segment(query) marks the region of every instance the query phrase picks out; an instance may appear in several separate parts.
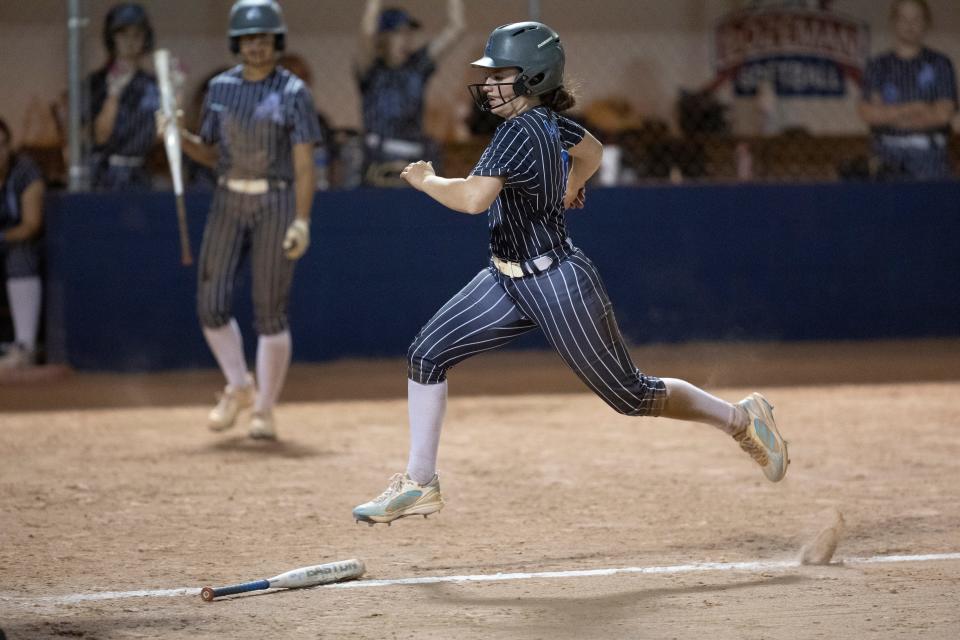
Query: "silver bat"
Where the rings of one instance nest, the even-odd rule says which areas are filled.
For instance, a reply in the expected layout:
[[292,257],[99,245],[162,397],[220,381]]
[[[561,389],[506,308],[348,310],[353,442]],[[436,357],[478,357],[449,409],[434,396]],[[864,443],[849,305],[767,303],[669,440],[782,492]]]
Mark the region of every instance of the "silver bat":
[[181,262],[185,267],[193,263],[186,217],[182,168],[182,150],[180,133],[177,123],[177,103],[171,67],[171,56],[169,50],[159,49],[154,52],[154,62],[160,94],[160,109],[166,118],[166,128],[161,133],[163,138],[175,194],[181,253]]
[[349,560],[299,568],[281,574],[271,578],[218,588],[204,587],[201,591],[201,598],[208,603],[218,597],[273,588],[302,588],[360,578],[365,573],[365,566],[363,562],[357,559]]

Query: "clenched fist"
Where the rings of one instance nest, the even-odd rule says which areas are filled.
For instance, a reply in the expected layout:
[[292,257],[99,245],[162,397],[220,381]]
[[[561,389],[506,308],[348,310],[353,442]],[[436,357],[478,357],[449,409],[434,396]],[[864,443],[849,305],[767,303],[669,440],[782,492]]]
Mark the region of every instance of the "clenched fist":
[[435,175],[435,171],[431,162],[420,161],[411,163],[404,168],[400,175],[405,180],[412,186],[418,190],[422,190],[423,181],[426,177]]

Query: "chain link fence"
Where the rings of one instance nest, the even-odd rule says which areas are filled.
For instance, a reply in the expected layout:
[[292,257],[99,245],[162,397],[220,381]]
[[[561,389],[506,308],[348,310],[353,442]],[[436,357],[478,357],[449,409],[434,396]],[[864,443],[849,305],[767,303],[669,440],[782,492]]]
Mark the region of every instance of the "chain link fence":
[[[758,181],[826,181],[877,178],[884,170],[874,154],[868,127],[858,116],[859,89],[868,57],[891,46],[889,3],[872,0],[607,0],[597,3],[568,0],[465,0],[466,30],[438,62],[425,94],[424,126],[447,175],[467,175],[497,123],[475,110],[465,87],[474,77],[468,63],[479,56],[491,27],[535,16],[559,30],[567,51],[567,74],[578,95],[578,105],[568,114],[588,126],[606,145],[603,165],[594,180],[602,185]],[[68,0],[35,0],[29,3],[0,3],[0,53],[8,65],[0,79],[0,114],[10,124],[17,142],[41,163],[51,185],[69,183],[69,109],[67,95],[68,24],[79,27],[84,78],[104,67],[107,59],[103,29],[113,1],[75,0],[80,13],[72,24]],[[317,107],[327,128],[326,142],[317,157],[320,188],[353,188],[365,182],[360,96],[354,71],[364,0],[281,0],[289,24],[288,51],[298,57],[288,63],[310,79]],[[181,99],[189,127],[196,129],[206,80],[236,62],[227,49],[225,31],[231,0],[146,0],[141,3],[150,19],[157,47],[169,48],[180,61],[186,78]],[[951,0],[930,0],[934,20],[927,43],[953,58],[960,54],[960,6]],[[424,44],[442,30],[448,19],[446,0],[408,0],[396,2],[423,24],[415,37]],[[155,188],[169,188],[162,148],[156,144],[145,159]],[[94,136],[90,114],[83,119],[84,163],[88,164]],[[956,167],[960,148],[956,135],[944,139]]]

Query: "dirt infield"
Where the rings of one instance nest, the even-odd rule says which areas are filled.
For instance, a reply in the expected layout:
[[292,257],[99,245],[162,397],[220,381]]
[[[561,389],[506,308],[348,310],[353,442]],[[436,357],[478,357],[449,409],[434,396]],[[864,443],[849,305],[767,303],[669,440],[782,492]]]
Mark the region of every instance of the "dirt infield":
[[[960,632],[960,560],[774,567],[492,581],[279,591],[203,603],[197,595],[120,597],[134,591],[191,588],[263,578],[299,566],[355,557],[365,560],[369,579],[675,566],[701,562],[775,562],[797,559],[801,546],[840,508],[848,528],[834,559],[960,552],[960,378],[957,340],[876,345],[691,346],[638,349],[652,372],[685,376],[732,400],[757,387],[773,400],[794,461],[786,480],[773,486],[727,437],[707,427],[659,419],[632,419],[614,414],[592,395],[577,392],[577,382],[547,354],[508,354],[467,363],[453,375],[447,427],[440,453],[446,510],[428,520],[410,519],[375,529],[352,523],[350,508],[382,490],[390,474],[404,466],[406,442],[403,363],[351,363],[297,368],[278,418],[282,441],[273,444],[248,441],[241,430],[216,436],[201,426],[217,379],[212,372],[118,377],[75,374],[42,384],[28,381],[0,386],[0,626],[11,640],[42,638],[711,638],[956,638]],[[77,597],[123,591],[100,601]]]

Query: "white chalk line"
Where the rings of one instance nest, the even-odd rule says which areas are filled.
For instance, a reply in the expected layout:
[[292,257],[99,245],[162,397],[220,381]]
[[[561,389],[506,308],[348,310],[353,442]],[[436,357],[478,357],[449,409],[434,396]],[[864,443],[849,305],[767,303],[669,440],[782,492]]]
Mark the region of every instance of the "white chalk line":
[[[748,572],[780,571],[802,566],[797,560],[778,561],[724,562],[705,562],[665,566],[633,567],[583,570],[440,576],[431,576],[376,580],[362,580],[326,585],[319,588],[338,589],[349,589],[445,583],[486,582],[534,579],[548,579],[610,576],[620,574],[645,574],[664,575],[703,572],[741,571]],[[27,605],[34,604],[65,605],[96,601],[144,597],[163,597],[196,596],[200,595],[200,588],[179,588],[173,589],[114,592],[102,592],[33,598],[0,596],[0,601],[4,601]],[[895,555],[845,558],[837,564],[850,565],[859,565],[960,560],[960,552],[917,555]]]

